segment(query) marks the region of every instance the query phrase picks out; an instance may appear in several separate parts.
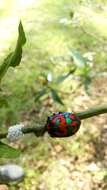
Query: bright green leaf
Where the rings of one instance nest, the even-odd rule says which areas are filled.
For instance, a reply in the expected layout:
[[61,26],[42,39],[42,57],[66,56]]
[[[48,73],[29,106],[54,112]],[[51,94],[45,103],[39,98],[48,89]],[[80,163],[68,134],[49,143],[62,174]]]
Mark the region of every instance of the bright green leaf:
[[58,94],[56,90],[52,89],[51,88],[51,93],[53,100],[62,105],[64,105],[63,101],[61,99]]
[[79,68],[76,73],[77,74],[83,77],[87,78],[89,75],[90,77],[91,69],[87,64],[86,66]]
[[10,66],[13,67],[18,66],[20,64],[22,56],[22,48],[25,43],[26,43],[26,39],[22,23],[21,24],[21,20],[19,24],[18,31],[19,33],[17,42],[16,46],[15,51],[10,53],[5,59],[3,63],[0,67],[0,82],[2,78],[3,78],[7,71]]
[[14,158],[20,156],[21,151],[17,149],[13,148],[8,145],[3,143],[3,142],[0,141],[0,158]]

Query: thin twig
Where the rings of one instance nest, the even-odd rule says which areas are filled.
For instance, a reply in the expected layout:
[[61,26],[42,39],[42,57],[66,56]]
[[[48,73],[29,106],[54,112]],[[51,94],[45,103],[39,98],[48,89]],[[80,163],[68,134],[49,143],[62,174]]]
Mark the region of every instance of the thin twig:
[[81,120],[85,119],[98,115],[102,114],[107,113],[107,105],[101,105],[103,106],[94,107],[96,108],[91,108],[85,111],[77,113],[76,114]]
[[[107,105],[101,105],[103,106],[94,107],[96,108],[91,108],[85,111],[76,113],[74,114],[77,116],[82,120],[85,119],[95,116],[102,114],[103,114],[107,113]],[[33,133],[37,136],[41,136],[46,132],[46,128],[45,126],[41,126],[37,127],[39,126],[28,127],[26,126],[22,128],[23,133],[25,134],[29,133]],[[4,132],[6,133],[0,133],[0,139],[6,138],[8,133],[9,132]]]

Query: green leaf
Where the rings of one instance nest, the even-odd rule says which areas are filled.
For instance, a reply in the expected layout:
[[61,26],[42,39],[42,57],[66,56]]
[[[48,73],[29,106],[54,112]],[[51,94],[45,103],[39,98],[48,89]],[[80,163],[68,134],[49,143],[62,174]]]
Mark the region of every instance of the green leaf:
[[86,66],[87,62],[87,60],[77,51],[73,49],[70,49],[70,54],[73,59],[74,60],[76,65],[81,68],[82,67]]
[[37,92],[35,98],[35,102],[39,100],[40,98],[46,94],[46,88],[43,89]]
[[26,43],[26,39],[22,23],[20,22],[22,21],[20,21],[18,29],[18,33],[19,33],[17,42],[16,46],[15,51],[10,53],[5,59],[3,63],[0,67],[0,82],[2,78],[3,78],[7,71],[10,66],[13,67],[15,67],[19,65],[21,61],[22,55],[22,48],[25,43]]
[[64,80],[70,76],[70,73],[68,73],[64,75],[58,77],[56,82],[58,83],[62,83]]
[[63,101],[62,101],[57,92],[57,91],[51,88],[51,93],[53,100],[62,105],[64,105]]
[[74,68],[74,69],[68,72],[67,74],[59,76],[57,79],[56,83],[60,83],[64,81],[66,79],[73,73],[75,72],[76,68]]
[[8,107],[8,102],[6,98],[7,97],[0,96],[0,108],[4,107]]
[[77,74],[85,78],[87,78],[89,75],[90,77],[91,69],[87,64],[86,66],[79,68],[76,73]]
[[3,143],[3,142],[0,141],[0,158],[14,158],[20,156],[21,151],[17,149],[13,148],[8,145]]

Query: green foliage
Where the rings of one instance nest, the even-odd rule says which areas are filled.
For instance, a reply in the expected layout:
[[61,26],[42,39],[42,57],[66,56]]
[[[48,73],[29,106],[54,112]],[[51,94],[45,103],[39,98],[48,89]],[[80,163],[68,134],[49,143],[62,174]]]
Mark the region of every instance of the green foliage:
[[73,49],[70,49],[70,52],[71,56],[74,60],[77,66],[77,67],[82,68],[80,67],[85,67],[87,63],[86,59],[77,51]]
[[[18,29],[19,33],[19,34],[16,46],[15,51],[10,53],[6,58],[3,63],[0,67],[0,82],[2,78],[3,78],[7,71],[9,67],[15,67],[19,65],[22,57],[22,48],[23,46],[26,42],[25,34],[24,31],[23,26],[21,22],[22,21],[20,21]],[[5,144],[0,141],[0,158],[11,158],[18,157],[20,155],[20,151],[9,146]],[[1,95],[0,96],[0,108],[4,107],[8,107],[8,102],[6,98]]]
[[[60,96],[59,95],[58,85],[66,80],[70,75],[74,73],[75,69],[74,67],[73,69],[69,71],[69,72],[64,75],[60,75],[55,79],[52,73],[48,73],[47,75],[40,74],[39,79],[39,81],[42,85],[42,90],[41,90],[37,92],[36,93],[35,98],[35,102],[36,102],[42,97],[48,94],[49,95],[51,95],[51,97],[53,100],[54,101],[64,106],[64,104]],[[50,75],[50,80],[49,78]]]
[[16,46],[15,51],[10,53],[5,59],[1,66],[0,67],[0,82],[2,78],[3,78],[7,71],[9,67],[15,67],[19,65],[22,57],[22,48],[25,43],[26,43],[26,39],[22,23],[20,22],[22,21],[20,21],[18,29],[19,34]]
[[37,92],[35,96],[35,102],[39,100],[42,96],[44,96],[47,92],[46,88],[43,88],[43,89]]
[[67,73],[68,74],[62,75],[61,75],[57,78],[56,83],[59,83],[57,84],[64,82],[65,80],[66,79],[72,74],[76,71],[76,67],[74,67],[74,68]]
[[6,99],[7,98],[2,95],[0,95],[0,108],[7,107],[8,107],[8,100]]
[[80,77],[81,81],[81,84],[85,86],[84,87],[88,95],[90,95],[89,90],[90,85],[94,76],[96,75],[96,71],[93,72],[92,70],[93,68],[92,66],[93,64],[88,58],[84,57],[81,53],[76,50],[72,49],[70,49],[70,54],[73,59],[75,63],[77,68],[76,69],[75,76],[76,76]]
[[20,156],[20,152],[21,154],[20,150],[13,148],[10,146],[0,141],[0,158],[14,158]]
[[50,90],[52,95],[53,100],[58,103],[62,105],[64,105],[63,101],[62,101],[57,92],[57,91],[51,88]]

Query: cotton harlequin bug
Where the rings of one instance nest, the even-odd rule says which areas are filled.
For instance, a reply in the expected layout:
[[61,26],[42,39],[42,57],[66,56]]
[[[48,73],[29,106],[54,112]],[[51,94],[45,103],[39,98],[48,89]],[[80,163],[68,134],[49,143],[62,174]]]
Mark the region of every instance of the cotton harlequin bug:
[[51,137],[68,137],[73,135],[79,130],[81,122],[79,118],[79,116],[78,118],[75,114],[67,112],[58,112],[60,113],[53,114],[53,115],[48,117],[46,126],[46,130],[47,130]]

